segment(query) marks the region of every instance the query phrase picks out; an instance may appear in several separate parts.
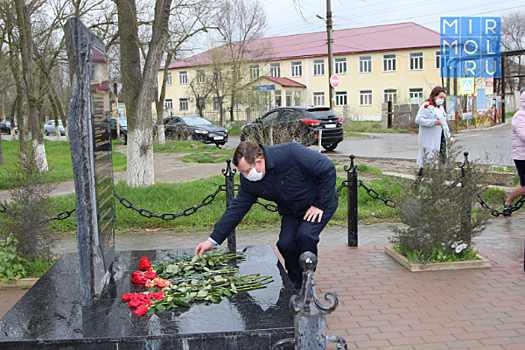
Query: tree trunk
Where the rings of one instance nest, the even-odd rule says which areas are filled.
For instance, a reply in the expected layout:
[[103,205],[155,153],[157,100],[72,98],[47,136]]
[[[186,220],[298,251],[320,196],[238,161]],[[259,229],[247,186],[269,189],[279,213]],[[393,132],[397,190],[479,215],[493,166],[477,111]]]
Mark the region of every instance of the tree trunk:
[[118,20],[120,39],[121,68],[122,76],[122,96],[125,103],[128,122],[127,183],[133,187],[154,185],[153,145],[152,134],[153,129],[151,107],[154,97],[152,93],[155,89],[158,71],[163,54],[167,46],[169,32],[168,25],[171,4],[171,0],[156,0],[155,17],[153,24],[151,39],[145,60],[144,70],[141,74],[140,47],[138,28],[136,4],[134,0],[117,0]]
[[29,127],[32,137],[32,141],[36,166],[39,172],[45,172],[49,171],[46,156],[43,135],[40,123],[39,114],[37,108],[37,95],[34,78],[35,77],[33,67],[34,64],[33,59],[32,32],[28,9],[23,0],[15,0],[15,4],[17,13],[17,20],[20,38],[21,55],[22,61],[22,78],[25,90],[25,95],[28,105],[28,121]]

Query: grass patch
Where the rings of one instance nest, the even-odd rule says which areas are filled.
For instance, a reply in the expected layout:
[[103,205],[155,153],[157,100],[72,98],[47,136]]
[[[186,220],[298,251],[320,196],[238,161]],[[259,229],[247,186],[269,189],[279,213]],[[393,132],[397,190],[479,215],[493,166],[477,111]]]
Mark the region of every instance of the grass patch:
[[[203,179],[192,182],[175,184],[159,183],[149,187],[141,188],[131,188],[121,181],[115,187],[116,192],[130,201],[138,208],[144,208],[157,214],[172,213],[180,213],[188,208],[199,205],[209,195],[215,192],[224,181],[224,177],[220,175],[211,178]],[[219,192],[212,203],[202,207],[193,215],[179,217],[173,220],[168,221],[155,218],[149,219],[142,216],[136,211],[126,208],[117,201],[116,203],[117,231],[130,231],[147,228],[167,228],[177,232],[212,230],[216,222],[220,219],[226,208],[225,192]],[[372,199],[361,186],[358,190],[359,216],[362,223],[397,221],[396,209],[388,207],[381,201]],[[276,213],[268,211],[256,203],[241,223],[239,228],[272,228],[280,226],[280,216]],[[388,192],[402,190],[392,180],[391,179],[372,180],[365,184],[378,192],[382,198],[388,198]],[[347,223],[347,191],[344,187],[340,192],[339,206],[330,224],[343,225]],[[54,220],[51,224],[51,228],[60,232],[74,233],[76,226],[74,216],[62,221]],[[59,212],[73,209],[75,205],[75,199],[73,194],[51,198],[59,206]],[[343,179],[337,179],[337,187],[341,185]],[[235,182],[239,184],[239,177],[237,173]]]
[[199,153],[191,154],[184,156],[178,158],[181,160],[187,163],[224,163],[228,158],[232,158],[232,155],[215,155],[211,153],[205,152],[207,153]]
[[[65,141],[56,141],[44,140],[48,165],[50,170],[47,182],[50,183],[64,182],[73,180],[73,173],[71,155],[69,142]],[[18,155],[20,148],[20,141],[14,141],[2,140],[3,153],[4,159],[4,165],[0,167],[0,190],[12,189],[12,185],[8,173],[15,169],[15,165],[18,161]],[[127,156],[118,152],[114,152],[113,155],[114,172],[126,170],[127,162]],[[30,147],[30,142],[28,142],[26,147]]]
[[27,277],[35,278],[39,278],[44,275],[51,266],[55,263],[56,259],[45,257],[38,257],[31,261],[27,261],[23,264],[25,269],[27,272]]

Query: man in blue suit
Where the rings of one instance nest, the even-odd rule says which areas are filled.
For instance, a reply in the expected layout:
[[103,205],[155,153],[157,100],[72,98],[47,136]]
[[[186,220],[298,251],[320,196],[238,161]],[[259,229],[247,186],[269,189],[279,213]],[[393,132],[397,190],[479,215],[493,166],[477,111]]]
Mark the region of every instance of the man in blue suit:
[[233,162],[241,174],[240,179],[240,188],[237,196],[216,224],[210,238],[197,246],[195,253],[202,254],[222,243],[248,212],[257,199],[261,198],[275,202],[282,217],[280,234],[277,246],[285,261],[285,267],[291,280],[297,289],[302,287],[302,268],[299,263],[299,257],[303,252],[310,251],[317,255],[317,244],[321,232],[333,215],[338,205],[336,186],[336,173],[334,163],[324,155],[296,143],[287,143],[274,146],[265,146],[250,142],[241,142],[234,153]]

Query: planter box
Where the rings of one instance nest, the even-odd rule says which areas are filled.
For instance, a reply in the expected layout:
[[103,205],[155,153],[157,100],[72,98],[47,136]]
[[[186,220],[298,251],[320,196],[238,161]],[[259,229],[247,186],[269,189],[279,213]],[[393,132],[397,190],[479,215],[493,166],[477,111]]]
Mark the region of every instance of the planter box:
[[475,268],[487,268],[491,267],[491,261],[483,257],[478,254],[478,257],[482,260],[466,261],[453,262],[433,263],[421,264],[415,263],[411,263],[406,257],[394,250],[391,246],[385,247],[385,252],[399,263],[405,267],[412,272],[430,271],[445,270],[468,269]]

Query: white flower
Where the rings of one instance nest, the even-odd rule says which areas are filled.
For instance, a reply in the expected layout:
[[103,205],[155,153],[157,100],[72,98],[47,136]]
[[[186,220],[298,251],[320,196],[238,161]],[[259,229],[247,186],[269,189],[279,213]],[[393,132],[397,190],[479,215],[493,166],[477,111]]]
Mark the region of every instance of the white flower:
[[455,252],[458,253],[459,253],[464,249],[468,247],[468,245],[463,243],[463,244],[458,245],[455,249]]
[[451,248],[455,248],[464,241],[460,240],[460,241],[454,242],[452,246],[451,247]]

